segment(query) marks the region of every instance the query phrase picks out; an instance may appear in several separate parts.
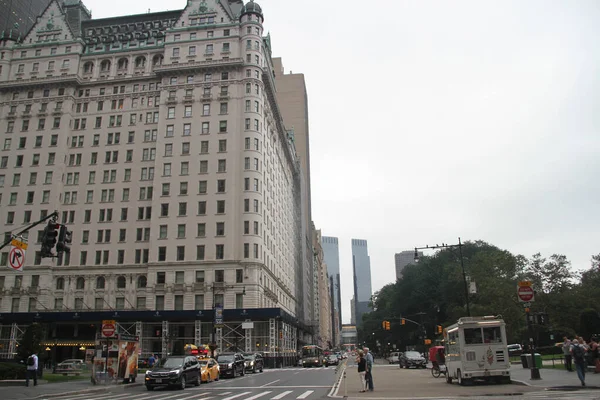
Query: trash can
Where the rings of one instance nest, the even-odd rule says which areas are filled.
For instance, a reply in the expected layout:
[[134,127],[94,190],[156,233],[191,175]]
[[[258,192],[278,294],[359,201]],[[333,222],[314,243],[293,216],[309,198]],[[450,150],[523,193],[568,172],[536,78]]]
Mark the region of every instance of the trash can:
[[[528,361],[527,356],[529,355],[525,354],[521,354],[520,359],[521,357],[521,362],[524,369],[530,368],[528,366],[527,359]],[[530,354],[529,357],[530,359]]]
[[[532,364],[531,359],[531,354],[522,354],[521,356],[521,360],[523,367],[527,369],[531,368]],[[540,354],[535,352],[534,357],[535,367],[539,369],[542,368],[542,358]]]

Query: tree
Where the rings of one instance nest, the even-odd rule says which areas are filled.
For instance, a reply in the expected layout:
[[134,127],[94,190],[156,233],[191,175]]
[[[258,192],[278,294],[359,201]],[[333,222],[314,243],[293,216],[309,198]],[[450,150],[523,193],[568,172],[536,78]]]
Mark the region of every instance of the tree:
[[27,327],[19,343],[17,351],[17,357],[25,362],[30,355],[34,353],[40,356],[44,354],[43,350],[42,341],[44,337],[44,330],[42,326],[37,323],[33,323]]
[[591,308],[587,308],[582,311],[580,315],[580,324],[579,335],[583,337],[585,340],[589,340],[591,336],[600,333],[600,317],[597,310]]

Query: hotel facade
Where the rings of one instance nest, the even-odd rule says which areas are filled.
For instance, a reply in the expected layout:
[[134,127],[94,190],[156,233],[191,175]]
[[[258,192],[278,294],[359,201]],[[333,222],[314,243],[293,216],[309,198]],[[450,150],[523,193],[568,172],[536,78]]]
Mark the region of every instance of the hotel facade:
[[[18,40],[0,40],[0,228],[7,239],[23,227],[57,211],[59,223],[66,224],[74,234],[70,252],[51,259],[40,257],[41,224],[24,235],[29,245],[22,273],[5,268],[0,277],[0,358],[11,358],[26,325],[36,321],[44,324],[54,359],[80,357],[78,346],[91,346],[103,319],[117,320],[120,332],[140,337],[142,356],[178,351],[185,343],[205,344],[214,340],[219,350],[261,351],[280,362],[295,356],[300,337],[311,331],[297,301],[310,289],[302,278],[307,256],[302,243],[307,197],[303,190],[302,172],[291,132],[285,127],[277,101],[270,37],[263,32],[263,11],[257,3],[234,0],[190,0],[183,10],[93,20],[81,0],[51,1],[28,34]],[[214,325],[214,307],[223,307],[224,324]],[[8,247],[0,252],[0,265],[7,265]]]

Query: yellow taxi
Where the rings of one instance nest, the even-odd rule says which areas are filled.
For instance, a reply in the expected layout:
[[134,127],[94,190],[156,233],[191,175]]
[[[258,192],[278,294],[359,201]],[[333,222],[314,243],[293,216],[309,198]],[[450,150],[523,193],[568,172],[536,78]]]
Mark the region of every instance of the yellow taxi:
[[220,370],[218,362],[214,358],[199,356],[198,359],[201,369],[201,381],[202,383],[206,382],[217,381],[219,380],[219,376]]

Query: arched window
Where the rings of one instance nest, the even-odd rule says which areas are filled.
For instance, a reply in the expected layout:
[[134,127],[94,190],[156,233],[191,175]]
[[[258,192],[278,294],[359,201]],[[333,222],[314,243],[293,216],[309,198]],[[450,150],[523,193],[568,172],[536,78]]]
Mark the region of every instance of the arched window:
[[76,289],[81,290],[83,290],[85,287],[85,279],[82,277],[78,277],[76,281]]
[[153,66],[158,66],[162,65],[164,57],[161,55],[155,55],[153,59]]
[[117,279],[117,288],[122,289],[126,287],[126,278],[123,276],[119,276]]
[[56,289],[59,290],[64,290],[64,278],[60,277],[62,278],[58,278],[56,282]]
[[147,286],[147,280],[146,276],[140,276],[137,281],[137,288],[146,288]]
[[110,71],[111,65],[111,61],[109,60],[103,60],[101,63],[100,67],[102,72],[106,72]]
[[146,58],[142,56],[140,56],[135,59],[135,66],[136,68],[140,68],[145,67],[146,63]]
[[118,69],[120,70],[127,69],[128,67],[128,59],[126,58],[120,58],[118,62]]
[[89,61],[84,64],[84,73],[92,73],[93,71],[94,66],[93,62]]
[[101,276],[102,277],[98,277],[96,281],[96,289],[105,289],[105,278]]

